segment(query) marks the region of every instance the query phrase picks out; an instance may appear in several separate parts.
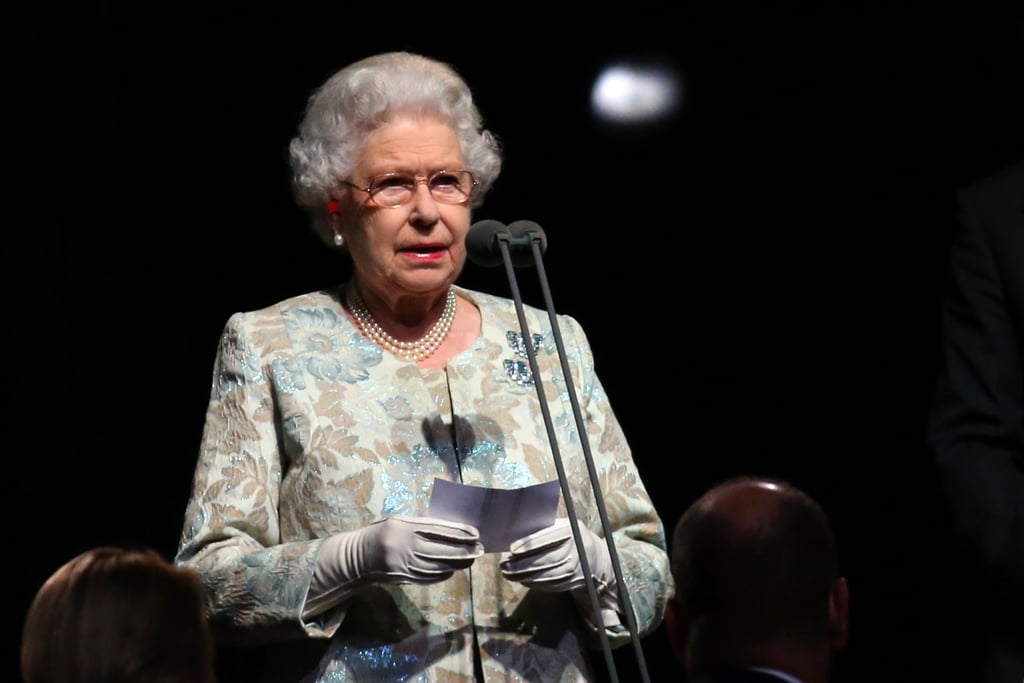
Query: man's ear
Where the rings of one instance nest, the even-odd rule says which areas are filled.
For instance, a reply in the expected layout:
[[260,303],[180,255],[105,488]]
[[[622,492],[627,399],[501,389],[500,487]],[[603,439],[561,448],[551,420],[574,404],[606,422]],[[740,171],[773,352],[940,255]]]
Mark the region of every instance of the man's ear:
[[677,662],[684,670],[688,670],[687,663],[687,648],[689,636],[689,623],[682,604],[674,594],[667,602],[664,620],[664,624],[673,655]]
[[839,577],[833,583],[829,598],[828,627],[828,636],[831,647],[834,652],[842,650],[847,646],[848,638],[849,594],[847,582],[844,577]]

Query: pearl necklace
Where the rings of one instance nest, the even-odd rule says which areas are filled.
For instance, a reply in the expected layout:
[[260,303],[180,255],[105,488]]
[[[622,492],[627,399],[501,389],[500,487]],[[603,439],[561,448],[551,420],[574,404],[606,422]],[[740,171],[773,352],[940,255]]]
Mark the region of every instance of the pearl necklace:
[[398,340],[383,329],[369,311],[359,296],[354,285],[349,284],[346,288],[346,302],[361,331],[371,340],[388,351],[408,360],[419,361],[427,358],[439,347],[450,331],[456,312],[457,299],[454,289],[449,287],[445,306],[441,316],[424,336],[415,341],[409,342]]

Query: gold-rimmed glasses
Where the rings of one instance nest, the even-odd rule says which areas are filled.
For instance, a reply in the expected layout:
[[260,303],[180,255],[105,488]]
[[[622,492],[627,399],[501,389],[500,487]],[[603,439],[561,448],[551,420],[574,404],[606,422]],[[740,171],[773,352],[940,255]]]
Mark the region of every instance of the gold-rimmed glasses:
[[375,205],[384,208],[397,208],[406,204],[413,198],[418,184],[424,183],[435,201],[446,204],[463,204],[468,202],[477,183],[472,173],[466,170],[451,170],[443,169],[426,176],[418,176],[412,173],[400,172],[391,172],[371,177],[366,188],[345,180],[341,182],[368,194]]

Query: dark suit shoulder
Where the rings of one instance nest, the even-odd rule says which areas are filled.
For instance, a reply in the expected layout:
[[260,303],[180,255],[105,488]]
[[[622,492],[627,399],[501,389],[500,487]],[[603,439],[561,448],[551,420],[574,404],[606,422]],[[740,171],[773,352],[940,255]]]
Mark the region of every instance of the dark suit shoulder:
[[1009,211],[1024,208],[1024,161],[999,170],[973,182],[962,189],[959,194],[962,202],[973,207],[989,207],[994,211]]

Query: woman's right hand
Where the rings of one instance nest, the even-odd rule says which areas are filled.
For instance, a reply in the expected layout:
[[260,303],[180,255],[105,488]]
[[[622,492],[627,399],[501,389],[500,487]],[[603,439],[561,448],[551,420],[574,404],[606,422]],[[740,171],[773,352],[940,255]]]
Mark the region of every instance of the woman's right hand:
[[431,584],[449,578],[455,571],[467,568],[484,552],[477,529],[470,525],[428,517],[387,517],[356,531],[331,537],[326,543],[335,563],[346,572],[366,579],[391,583]]
[[429,584],[443,581],[459,570],[467,568],[485,552],[475,526],[433,518],[392,516],[382,519],[358,530],[336,534],[326,539],[321,547],[307,597],[304,615],[313,614],[343,600],[352,592],[368,582],[378,582],[394,584]]

